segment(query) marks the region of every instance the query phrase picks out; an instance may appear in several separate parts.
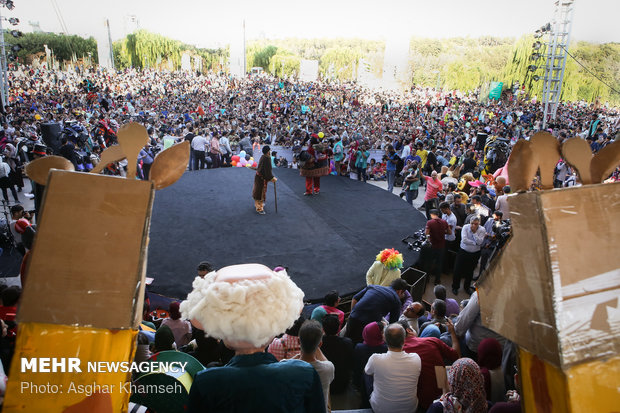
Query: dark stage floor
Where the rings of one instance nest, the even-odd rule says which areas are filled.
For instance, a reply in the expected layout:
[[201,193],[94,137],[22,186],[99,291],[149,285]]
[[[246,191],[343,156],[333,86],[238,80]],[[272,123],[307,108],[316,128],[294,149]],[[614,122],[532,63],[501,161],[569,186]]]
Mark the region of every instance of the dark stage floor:
[[225,168],[185,173],[177,183],[156,193],[151,226],[147,275],[155,279],[149,290],[172,297],[186,298],[196,273],[195,268],[201,260],[210,261],[217,269],[230,264],[251,263],[262,263],[272,268],[278,265],[288,267],[288,273],[310,300],[321,298],[329,290],[336,289],[343,295],[365,287],[365,274],[380,249],[394,247],[404,254],[405,266],[413,264],[417,258],[417,253],[406,249],[401,239],[423,227],[425,223],[424,216],[399,198],[377,187],[348,179],[331,176],[321,178],[321,195],[309,197],[304,196],[304,179],[297,170],[287,169],[274,170],[277,177],[278,213],[275,214],[273,185],[269,184],[266,208],[267,215],[261,216],[255,212],[251,192],[255,172],[244,168]]

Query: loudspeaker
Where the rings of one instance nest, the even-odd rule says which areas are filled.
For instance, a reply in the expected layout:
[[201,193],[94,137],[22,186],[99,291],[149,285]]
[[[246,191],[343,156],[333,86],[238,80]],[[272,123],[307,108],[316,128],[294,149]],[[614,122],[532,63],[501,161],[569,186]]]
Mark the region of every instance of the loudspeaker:
[[477,133],[475,149],[477,151],[483,151],[488,137],[488,134],[479,132]]
[[55,122],[50,122],[48,123],[43,123],[39,126],[41,127],[42,138],[45,144],[53,150],[54,154],[58,154],[61,146],[61,127],[59,123]]

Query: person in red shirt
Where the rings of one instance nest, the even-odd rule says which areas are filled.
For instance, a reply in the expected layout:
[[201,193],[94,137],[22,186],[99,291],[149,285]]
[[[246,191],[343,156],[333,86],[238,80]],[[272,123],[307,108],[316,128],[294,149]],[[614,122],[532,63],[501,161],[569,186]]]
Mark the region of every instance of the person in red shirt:
[[438,207],[438,193],[442,191],[443,185],[441,181],[438,177],[437,171],[433,171],[430,176],[423,176],[426,182],[426,190],[424,199],[425,203],[424,203],[427,219],[431,219],[430,214],[430,210]]
[[440,211],[433,209],[429,211],[431,219],[427,222],[425,232],[431,244],[431,248],[425,249],[425,269],[428,274],[434,274],[434,281],[435,285],[440,284],[441,280],[440,279],[442,273],[444,257],[445,243],[446,245],[445,235],[452,235],[452,230],[446,221],[440,218]]
[[440,339],[434,337],[418,338],[414,330],[408,325],[407,320],[402,320],[398,322],[405,328],[406,336],[403,351],[407,353],[415,353],[419,355],[422,363],[420,377],[417,388],[417,393],[419,402],[419,406],[425,410],[432,404],[434,400],[439,398],[442,393],[442,389],[437,386],[437,382],[435,370],[435,366],[444,366],[444,359],[453,362],[460,358],[460,351],[459,342],[455,332],[453,324],[448,320],[448,329],[452,338],[452,348],[447,345]]

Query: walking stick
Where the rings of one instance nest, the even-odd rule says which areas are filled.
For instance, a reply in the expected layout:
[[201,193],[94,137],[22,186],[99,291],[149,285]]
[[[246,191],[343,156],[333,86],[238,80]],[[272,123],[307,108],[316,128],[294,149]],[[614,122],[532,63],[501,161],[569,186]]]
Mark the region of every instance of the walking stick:
[[275,213],[279,212],[278,211],[277,204],[277,197],[276,182],[272,182],[274,183],[274,192],[275,208]]

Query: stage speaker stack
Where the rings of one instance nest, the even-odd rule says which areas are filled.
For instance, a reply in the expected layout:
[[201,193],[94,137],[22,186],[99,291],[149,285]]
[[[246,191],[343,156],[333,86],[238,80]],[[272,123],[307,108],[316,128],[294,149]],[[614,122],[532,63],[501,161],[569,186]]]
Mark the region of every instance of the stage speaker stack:
[[42,138],[45,144],[53,150],[54,154],[58,154],[61,146],[61,125],[57,122],[49,122],[47,123],[42,123],[41,128]]
[[488,137],[488,134],[479,132],[477,133],[475,150],[480,151],[484,150],[485,145]]

